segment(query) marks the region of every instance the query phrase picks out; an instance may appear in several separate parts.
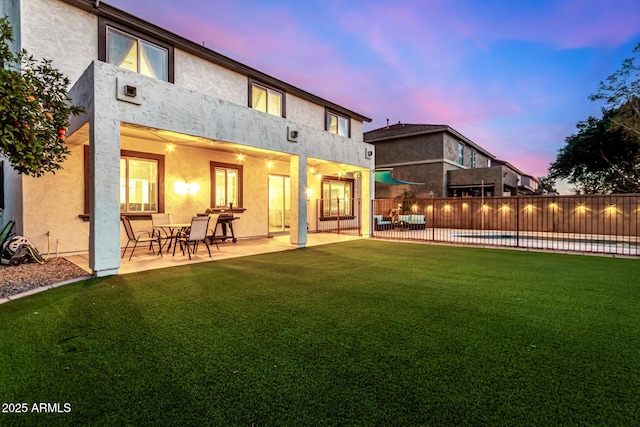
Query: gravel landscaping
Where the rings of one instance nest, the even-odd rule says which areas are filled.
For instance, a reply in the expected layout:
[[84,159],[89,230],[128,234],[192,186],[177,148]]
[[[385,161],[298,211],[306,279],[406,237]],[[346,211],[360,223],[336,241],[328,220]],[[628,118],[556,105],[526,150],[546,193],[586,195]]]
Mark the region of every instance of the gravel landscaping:
[[89,273],[71,262],[63,258],[51,258],[43,264],[35,263],[29,263],[16,266],[0,265],[0,298],[4,298],[31,290],[36,288],[90,275]]

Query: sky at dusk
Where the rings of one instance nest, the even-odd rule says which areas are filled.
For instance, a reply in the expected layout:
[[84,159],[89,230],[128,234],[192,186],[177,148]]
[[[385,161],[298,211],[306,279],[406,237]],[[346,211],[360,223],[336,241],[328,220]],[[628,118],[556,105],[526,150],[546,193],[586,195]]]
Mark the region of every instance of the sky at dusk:
[[597,91],[598,83],[619,68],[624,58],[631,57],[633,48],[640,42],[640,2],[636,0],[501,0],[426,0],[422,1],[306,0],[271,1],[267,0],[106,0],[112,5],[238,61],[373,119],[365,125],[365,131],[399,122],[448,125],[501,159],[508,161],[527,174],[542,176],[578,122],[592,115],[599,116],[602,105],[588,100],[588,96]]

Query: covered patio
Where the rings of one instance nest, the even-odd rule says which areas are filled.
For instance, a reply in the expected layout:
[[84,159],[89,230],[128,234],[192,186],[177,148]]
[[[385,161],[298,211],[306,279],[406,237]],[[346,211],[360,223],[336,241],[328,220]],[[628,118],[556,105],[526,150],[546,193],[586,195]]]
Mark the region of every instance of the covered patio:
[[[232,203],[235,236],[244,240],[279,236],[288,246],[303,247],[307,245],[307,234],[319,230],[316,214],[324,226],[333,220],[331,206],[319,213],[314,208],[318,199],[355,198],[365,200],[364,208],[357,212],[350,208],[349,215],[355,217],[364,225],[363,234],[368,235],[373,159],[362,142],[334,135],[329,132],[218,99],[200,95],[173,85],[167,85],[107,64],[95,62],[70,92],[72,98],[85,105],[87,113],[72,123],[67,140],[74,158],[76,175],[63,185],[78,201],[85,200],[81,212],[73,222],[65,221],[69,209],[60,209],[52,220],[65,238],[56,238],[61,253],[83,253],[88,240],[89,267],[96,276],[103,276],[127,272],[128,267],[120,259],[121,250],[127,240],[119,221],[121,214],[131,219],[135,230],[151,230],[151,213],[169,213],[172,223],[187,223],[196,215],[207,213],[227,213]],[[128,98],[120,93],[123,85],[137,88],[136,97]],[[99,95],[113,92],[114,86],[118,91],[115,97]],[[101,108],[90,108],[99,99]],[[84,177],[84,186],[79,184],[81,173]]]
[[[233,258],[290,250],[300,248],[291,243],[288,235],[277,235],[279,236],[245,239],[241,239],[235,244],[229,241],[219,243],[219,251],[213,245],[210,258],[205,248],[200,247],[197,253],[192,255],[192,260],[178,250],[174,256],[170,253],[165,253],[161,256],[153,253],[146,247],[137,248],[130,262],[128,256],[122,259],[119,274],[133,273],[162,268],[166,268],[196,263],[218,261]],[[308,233],[307,247],[336,243],[365,238],[351,235],[328,233]],[[64,256],[65,258],[91,273],[88,254]]]

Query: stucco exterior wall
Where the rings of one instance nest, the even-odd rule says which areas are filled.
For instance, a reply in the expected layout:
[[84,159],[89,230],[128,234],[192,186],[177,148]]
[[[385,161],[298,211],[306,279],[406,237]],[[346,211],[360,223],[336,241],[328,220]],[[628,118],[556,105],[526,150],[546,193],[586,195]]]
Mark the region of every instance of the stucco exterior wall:
[[213,96],[240,105],[247,105],[248,97],[248,81],[246,76],[232,71],[175,48],[175,84],[184,88],[200,92],[207,95]]
[[[30,0],[20,2],[20,14],[14,13],[16,21],[20,16],[23,21],[21,36],[22,46],[37,58],[45,58],[53,60],[53,65],[69,78],[71,82],[75,82],[93,60],[97,60],[98,44],[98,21],[96,16],[73,7],[62,2],[47,0]],[[175,85],[192,90],[243,106],[248,106],[248,80],[247,76],[229,70],[176,48],[174,52]],[[287,93],[287,118],[302,125],[324,131],[324,107]],[[362,142],[362,122],[352,119],[352,136],[357,142]],[[10,11],[15,0],[11,0],[5,7]]]
[[389,165],[393,165],[407,163],[416,163],[441,160],[443,155],[443,145],[442,134],[430,134],[405,137],[392,141],[381,141],[376,143],[376,163],[378,167]]
[[92,61],[97,58],[97,17],[91,14],[58,1],[44,0],[22,0],[20,12],[22,24],[21,39],[23,48],[27,49],[35,58],[44,58],[52,60],[52,66],[56,68],[69,78],[71,82],[75,82],[82,74]]
[[41,252],[47,251],[47,236],[48,231],[51,251],[61,253],[86,251],[87,247],[89,230],[88,223],[84,221],[78,216],[83,213],[84,201],[84,185],[82,180],[84,167],[82,146],[69,146],[71,154],[63,164],[63,170],[39,178],[23,177],[23,204],[25,208],[23,215],[24,224],[23,234],[29,238]]

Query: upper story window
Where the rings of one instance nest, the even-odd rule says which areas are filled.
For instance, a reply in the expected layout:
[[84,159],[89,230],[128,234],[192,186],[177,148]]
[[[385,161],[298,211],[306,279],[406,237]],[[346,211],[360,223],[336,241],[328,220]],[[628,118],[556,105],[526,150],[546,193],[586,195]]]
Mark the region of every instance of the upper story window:
[[463,144],[459,144],[458,149],[458,162],[460,165],[464,165],[464,146]]
[[472,168],[476,168],[476,151],[472,151],[470,154],[470,167]]
[[107,62],[138,73],[159,79],[159,80],[168,81],[168,54],[167,49],[153,44],[139,38],[131,36],[111,28],[108,28],[108,43]]
[[347,137],[350,137],[350,118],[343,116],[331,111],[327,110],[326,115],[326,130],[332,133]]
[[250,107],[256,110],[280,117],[285,117],[285,97],[283,92],[277,90],[251,80],[250,81],[250,95],[249,103]]
[[133,30],[116,28],[118,25],[100,17],[99,22],[99,37],[98,56],[100,60],[132,71],[164,81],[174,82],[174,69],[173,64],[174,50],[172,46]]

